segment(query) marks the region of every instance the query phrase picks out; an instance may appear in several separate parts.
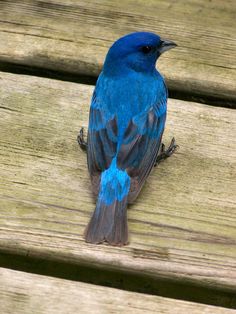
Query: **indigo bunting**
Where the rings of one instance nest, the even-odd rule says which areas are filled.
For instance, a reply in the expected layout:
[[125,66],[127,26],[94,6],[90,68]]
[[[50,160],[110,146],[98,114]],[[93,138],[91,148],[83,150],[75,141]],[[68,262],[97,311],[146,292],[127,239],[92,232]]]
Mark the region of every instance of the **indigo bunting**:
[[167,157],[176,149],[174,138],[169,148],[166,152],[162,143],[162,137],[165,125],[168,93],[164,79],[155,67],[158,57],[164,52],[176,46],[174,42],[161,39],[158,35],[147,32],[135,32],[127,35],[117,40],[108,51],[102,71],[98,78],[92,98],[90,110],[87,145],[83,139],[83,129],[78,139],[81,146],[87,147],[87,159],[93,192],[97,199],[96,208],[85,231],[85,242],[96,243],[107,242],[112,245],[124,245],[128,243],[127,209],[127,204],[135,201],[147,177],[157,161]]

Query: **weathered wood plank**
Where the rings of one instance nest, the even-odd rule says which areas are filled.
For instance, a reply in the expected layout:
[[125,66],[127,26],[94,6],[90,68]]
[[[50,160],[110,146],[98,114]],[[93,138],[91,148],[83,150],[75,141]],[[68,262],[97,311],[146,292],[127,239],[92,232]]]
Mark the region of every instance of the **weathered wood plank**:
[[157,313],[164,314],[171,313],[180,314],[184,313],[201,314],[209,313],[220,314],[226,314],[235,313],[234,310],[194,303],[181,301],[143,294],[130,292],[88,284],[33,274],[21,272],[3,268],[0,268],[0,300],[0,312],[6,314],[20,314],[59,313]]
[[236,53],[236,36],[235,32],[236,24],[236,4],[235,0],[220,1],[190,0],[185,1],[159,0],[139,1],[127,0],[111,1],[107,0],[97,1],[56,0],[26,1],[19,0],[13,1],[5,0],[0,2],[0,61],[86,75],[97,76],[101,68],[107,49],[115,39],[129,32],[142,30],[153,31],[177,42],[179,47],[163,56],[159,64],[160,69],[166,77],[170,88],[177,91],[223,99],[229,102],[236,102]]
[[39,78],[0,73],[0,94],[1,104],[0,122],[1,126],[0,157],[1,176],[0,189],[0,251],[80,264],[85,264],[112,270],[120,270],[131,273],[162,279],[172,279],[179,282],[232,291],[236,290],[236,244],[235,151],[236,111],[175,100],[169,100],[169,112],[165,137],[167,142],[174,134],[180,147],[179,151],[153,171],[136,203],[130,207],[128,213],[130,232],[130,244],[122,249],[103,245],[91,245],[83,242],[83,231],[94,208],[86,166],[86,155],[77,147],[76,138],[79,128],[87,125],[89,104],[93,88],[85,85]]

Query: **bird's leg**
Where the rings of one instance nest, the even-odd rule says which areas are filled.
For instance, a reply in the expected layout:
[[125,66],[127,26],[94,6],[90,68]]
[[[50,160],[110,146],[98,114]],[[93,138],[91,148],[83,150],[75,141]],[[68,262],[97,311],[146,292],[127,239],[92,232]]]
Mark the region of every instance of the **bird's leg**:
[[83,151],[87,152],[87,147],[88,145],[84,138],[84,130],[83,126],[80,130],[80,131],[77,137],[77,140],[80,147]]
[[165,151],[165,146],[162,142],[161,147],[161,148],[160,152],[157,157],[156,161],[154,165],[154,168],[158,164],[163,160],[164,160],[172,155],[178,147],[178,145],[177,145],[174,137],[173,137],[169,146]]

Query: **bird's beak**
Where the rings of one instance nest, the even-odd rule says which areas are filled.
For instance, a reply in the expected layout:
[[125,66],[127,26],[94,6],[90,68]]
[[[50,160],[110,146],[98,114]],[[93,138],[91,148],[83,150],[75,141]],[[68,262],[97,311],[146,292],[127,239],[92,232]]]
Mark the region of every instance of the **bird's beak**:
[[161,39],[161,45],[159,49],[158,49],[160,53],[161,54],[166,51],[170,49],[174,48],[178,45],[174,42],[169,40]]

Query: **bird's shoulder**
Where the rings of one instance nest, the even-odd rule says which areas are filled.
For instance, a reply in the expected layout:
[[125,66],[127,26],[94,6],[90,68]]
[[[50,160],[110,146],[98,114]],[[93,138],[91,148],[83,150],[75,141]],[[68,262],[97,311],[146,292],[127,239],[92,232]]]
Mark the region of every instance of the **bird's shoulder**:
[[108,77],[102,72],[99,77],[93,94],[91,106],[92,108],[99,109],[108,114],[116,112],[125,108],[134,114],[145,110],[152,106],[158,106],[161,104],[166,103],[168,96],[166,85],[164,79],[157,70],[153,75],[145,75],[142,73],[134,73],[121,77]]

